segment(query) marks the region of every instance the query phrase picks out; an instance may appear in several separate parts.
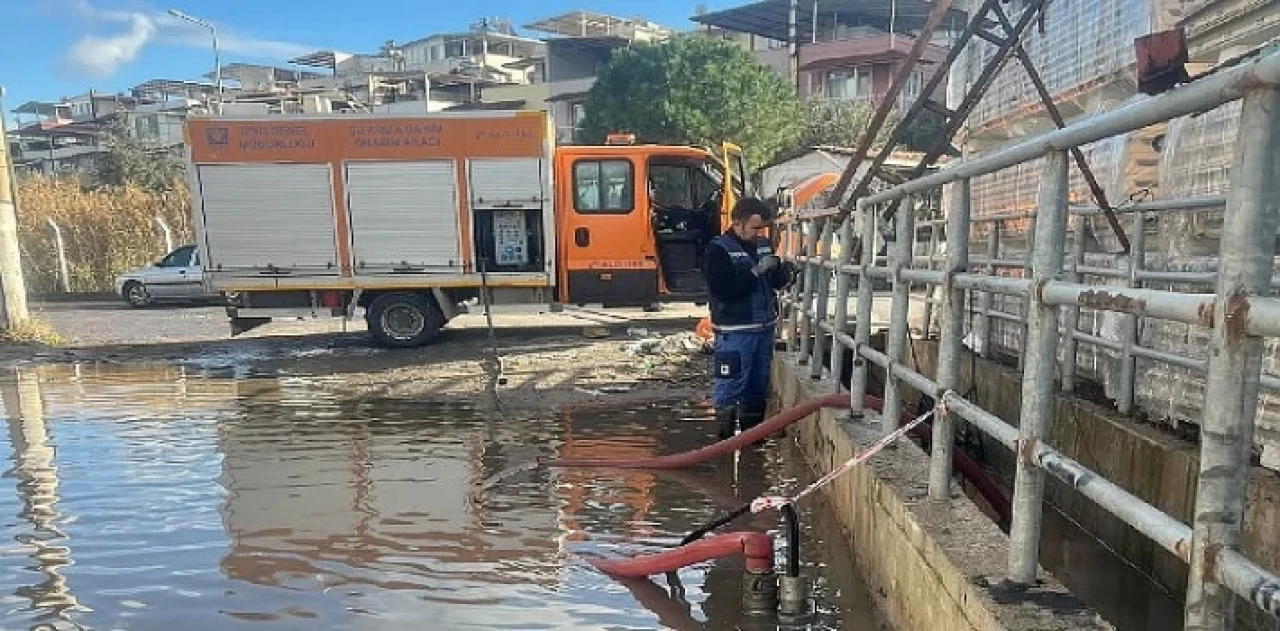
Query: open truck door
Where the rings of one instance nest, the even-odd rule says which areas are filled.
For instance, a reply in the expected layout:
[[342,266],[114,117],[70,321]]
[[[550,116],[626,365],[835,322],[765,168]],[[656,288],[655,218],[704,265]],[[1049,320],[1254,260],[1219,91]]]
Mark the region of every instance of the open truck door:
[[726,176],[723,181],[723,195],[722,214],[723,220],[727,226],[729,213],[738,200],[750,194],[748,176],[745,159],[742,149],[733,143],[723,142],[721,146],[721,159]]

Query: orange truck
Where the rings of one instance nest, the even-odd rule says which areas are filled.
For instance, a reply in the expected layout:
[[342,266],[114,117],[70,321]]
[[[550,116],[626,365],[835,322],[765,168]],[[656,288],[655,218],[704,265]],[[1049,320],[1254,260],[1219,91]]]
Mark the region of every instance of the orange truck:
[[705,302],[699,261],[702,248],[727,225],[727,210],[747,190],[742,152],[728,143],[719,149],[635,144],[631,136],[612,136],[605,146],[555,146],[550,118],[543,112],[467,112],[405,117],[359,115],[226,117],[192,117],[186,127],[194,221],[207,290],[225,295],[233,336],[281,317],[352,317],[362,308],[372,337],[381,345],[403,347],[426,345],[453,316],[477,309],[556,311],[564,305],[651,306],[666,302]]

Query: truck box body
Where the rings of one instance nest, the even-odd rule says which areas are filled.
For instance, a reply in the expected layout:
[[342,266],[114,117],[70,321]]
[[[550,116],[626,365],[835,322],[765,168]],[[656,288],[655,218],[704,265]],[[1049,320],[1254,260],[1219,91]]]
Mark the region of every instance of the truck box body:
[[294,117],[275,115],[252,118],[192,118],[188,124],[194,217],[207,281],[216,292],[239,292],[277,289],[362,290],[430,286],[550,287],[555,276],[555,230],[550,124],[544,112],[474,112],[406,118],[347,115]]
[[[425,345],[453,316],[477,307],[547,311],[564,304],[651,307],[663,301],[705,301],[700,258],[704,246],[728,225],[728,212],[747,181],[740,150],[726,143],[721,158],[706,148],[610,142],[605,145],[555,147],[546,112],[467,112],[411,116],[324,115],[191,118],[187,124],[193,215],[207,289],[226,295],[233,336],[280,317],[332,315],[350,317],[361,307],[375,340],[393,346]],[[729,169],[730,154],[737,156],[737,174]]]

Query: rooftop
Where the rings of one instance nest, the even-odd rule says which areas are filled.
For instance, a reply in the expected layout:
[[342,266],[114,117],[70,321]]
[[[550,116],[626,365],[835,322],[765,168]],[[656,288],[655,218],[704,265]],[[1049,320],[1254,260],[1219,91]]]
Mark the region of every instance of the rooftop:
[[193,94],[213,95],[217,93],[217,86],[212,83],[197,82],[182,80],[158,79],[152,79],[132,87],[129,91],[135,95],[171,95],[175,96]]
[[514,34],[507,34],[496,32],[469,31],[465,32],[444,33],[431,35],[396,45],[401,48],[435,39],[443,39],[449,41],[484,38],[492,42],[499,42],[504,41],[520,43],[539,44],[540,40],[521,36]]
[[[224,78],[236,78],[243,71],[258,71],[269,70],[273,72],[276,79],[282,81],[296,81],[304,79],[312,79],[328,77],[326,74],[296,70],[267,65],[240,63],[230,63],[221,65]],[[211,79],[216,78],[216,72],[211,72],[202,76]]]
[[332,69],[339,61],[344,60],[352,56],[351,54],[333,50],[321,50],[288,60],[288,63],[301,66],[325,68]]
[[523,28],[547,34],[572,37],[617,35],[633,30],[645,30],[673,36],[677,30],[654,23],[642,17],[623,18],[584,10],[578,10],[526,24]]
[[606,36],[567,37],[548,40],[547,44],[549,49],[553,48],[561,52],[576,49],[588,49],[592,48],[601,49],[609,49],[622,47],[631,44],[632,40],[626,37],[618,35]]
[[[892,21],[894,31],[899,33],[920,31],[935,7],[934,3],[927,0],[797,0],[799,16],[812,16],[815,10],[824,18],[833,18],[840,23],[852,26],[869,26],[888,31]],[[696,23],[731,31],[747,33],[780,41],[787,41],[788,29],[789,0],[764,0],[729,9],[697,15],[691,18]],[[802,42],[814,39],[813,20],[803,17],[797,20],[797,39]],[[960,24],[965,18],[965,12],[953,9],[949,13],[949,18]]]
[[13,109],[12,112],[18,114],[29,114],[43,116],[52,116],[56,114],[56,109],[59,104],[55,102],[28,101]]

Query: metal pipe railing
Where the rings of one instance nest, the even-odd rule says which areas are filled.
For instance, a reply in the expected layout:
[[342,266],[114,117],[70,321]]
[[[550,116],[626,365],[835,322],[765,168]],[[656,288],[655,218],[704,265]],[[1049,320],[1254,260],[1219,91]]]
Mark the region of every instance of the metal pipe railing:
[[1269,294],[1280,218],[1275,205],[1280,196],[1276,157],[1280,152],[1280,89],[1274,87],[1254,91],[1245,96],[1240,123],[1237,159],[1233,166],[1219,250],[1219,277],[1213,304],[1213,319],[1201,436],[1201,453],[1186,605],[1186,626],[1191,629],[1233,626],[1234,595],[1215,579],[1211,570],[1216,565],[1223,549],[1239,550],[1243,544],[1245,493],[1253,441],[1264,340],[1250,335],[1244,321],[1252,316],[1240,311],[1243,297]]
[[[959,388],[961,359],[963,344],[964,307],[965,290],[955,285],[955,276],[967,270],[969,253],[968,232],[971,195],[970,180],[963,179],[952,185],[952,201],[947,231],[948,237],[946,262],[944,267],[942,320],[939,337],[939,356],[935,375],[940,390],[953,390]],[[954,427],[947,415],[942,415],[934,420],[931,444],[934,456],[930,464],[929,492],[931,499],[946,499],[950,497],[950,486]]]
[[[834,377],[846,349],[853,353],[852,412],[862,419],[870,365],[881,366],[886,372],[885,405],[880,419],[897,419],[905,386],[937,399],[945,406],[933,429],[928,493],[936,500],[950,497],[953,413],[1017,454],[1008,579],[1026,585],[1037,575],[1044,474],[1053,475],[1191,565],[1185,619],[1187,629],[1222,629],[1233,619],[1234,593],[1271,615],[1280,615],[1280,580],[1241,555],[1244,491],[1259,395],[1263,389],[1280,392],[1280,377],[1261,374],[1262,337],[1280,337],[1280,300],[1272,295],[1280,184],[1274,156],[1280,154],[1280,53],[1270,53],[1157,96],[859,199],[856,213],[839,228],[842,255],[832,258],[829,238],[838,227],[815,218],[793,221],[785,227],[792,259],[804,264],[805,275],[786,302],[798,333],[799,359],[816,378],[828,367]],[[1119,357],[1118,409],[1128,413],[1136,407],[1137,360],[1156,362],[1207,374],[1194,524],[1185,525],[1047,445],[1057,376],[1068,393],[1078,380],[1076,359],[1082,344]],[[1100,210],[1068,206],[1067,152],[1082,145],[1240,99],[1245,101],[1228,195],[1127,203],[1114,211],[1134,218],[1130,259],[1114,268],[1084,264],[1086,220]],[[977,351],[986,358],[996,346],[997,321],[1025,328],[1021,344],[1023,376],[1019,425],[1014,427],[957,394],[964,337],[980,339]],[[1145,219],[1149,213],[1186,212],[1222,208],[1224,222],[1216,272],[1145,270]],[[971,206],[969,179],[1041,157],[1048,162],[1035,211],[983,215]],[[925,237],[916,231],[913,203],[900,211],[889,257],[876,256],[876,210],[885,205],[928,195],[944,184],[952,184],[946,221],[921,221],[929,230],[927,252],[917,253]],[[1141,345],[1141,324],[1152,319],[1182,323],[1210,331],[1208,361]],[[911,301],[924,303],[926,336],[939,327],[938,365],[932,381],[905,357]],[[890,318],[885,352],[871,348],[874,279],[891,280]],[[1024,258],[1001,258],[1004,221],[1030,219]],[[1124,314],[1118,335],[1106,337],[1079,329],[1084,310]],[[1214,292],[1200,294],[1150,288],[1147,283],[1214,287]],[[986,243],[985,256],[970,256],[970,232]],[[1076,220],[1069,258],[1065,251],[1068,217]],[[851,257],[855,224],[862,246],[861,261]],[[1084,277],[1120,280],[1118,285],[1085,285]],[[855,312],[853,335],[846,330],[850,308]],[[1057,344],[1063,344],[1062,373],[1058,373]],[[835,272],[834,295],[824,278]],[[978,316],[967,332],[964,321],[968,314]],[[830,363],[813,360],[831,349]],[[856,304],[847,304],[856,279]],[[922,295],[911,292],[912,284],[926,286]],[[1021,276],[997,275],[1021,267]],[[945,235],[946,256],[937,255]]]
[[[1048,436],[1053,415],[1054,375],[1057,354],[1059,310],[1029,294],[1024,343],[1024,378],[1022,382],[1019,445],[1037,445]],[[1062,274],[1069,185],[1068,154],[1060,150],[1048,156],[1039,195],[1040,216],[1036,223],[1034,256],[1031,276],[1034,283],[1042,284]],[[1009,579],[1016,583],[1026,585],[1033,583],[1037,575],[1043,500],[1044,470],[1024,455],[1017,459],[1010,538]]]
[[[903,277],[903,270],[910,267],[911,248],[914,234],[914,198],[908,197],[897,214],[896,237],[894,243],[895,259],[892,264],[892,298],[890,310],[890,325],[886,342],[887,355],[892,364],[900,363],[903,359],[909,332],[909,315],[910,281]],[[883,432],[888,433],[897,429],[897,419],[901,416],[902,401],[899,395],[900,379],[891,372],[886,376],[881,418],[883,422]]]

